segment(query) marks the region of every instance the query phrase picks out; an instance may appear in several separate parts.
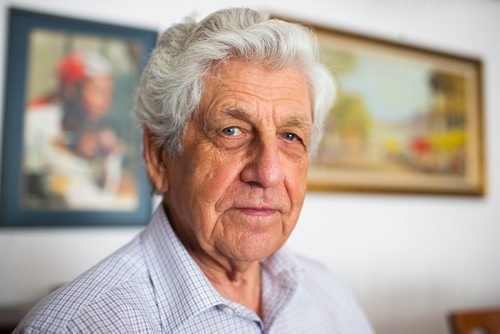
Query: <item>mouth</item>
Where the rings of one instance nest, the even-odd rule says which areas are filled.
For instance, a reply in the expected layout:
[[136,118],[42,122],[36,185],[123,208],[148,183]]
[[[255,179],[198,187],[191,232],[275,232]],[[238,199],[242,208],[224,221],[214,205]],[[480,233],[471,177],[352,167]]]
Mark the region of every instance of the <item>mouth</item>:
[[264,208],[244,207],[237,207],[233,209],[236,210],[245,215],[259,217],[266,217],[271,216],[279,211],[279,210],[271,208]]

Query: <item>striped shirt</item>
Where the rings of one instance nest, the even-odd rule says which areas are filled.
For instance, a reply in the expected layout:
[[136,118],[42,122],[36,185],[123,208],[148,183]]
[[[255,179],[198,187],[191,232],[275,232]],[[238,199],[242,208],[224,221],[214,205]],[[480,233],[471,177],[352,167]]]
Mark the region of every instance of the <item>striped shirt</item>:
[[337,278],[317,263],[294,256],[285,250],[281,250],[261,262],[263,319],[253,311],[237,303],[222,297],[214,288],[179,240],[170,225],[161,206],[156,211],[148,227],[128,244],[71,282],[37,303],[13,333],[354,333],[358,334],[373,333],[370,325],[349,291],[341,284]]

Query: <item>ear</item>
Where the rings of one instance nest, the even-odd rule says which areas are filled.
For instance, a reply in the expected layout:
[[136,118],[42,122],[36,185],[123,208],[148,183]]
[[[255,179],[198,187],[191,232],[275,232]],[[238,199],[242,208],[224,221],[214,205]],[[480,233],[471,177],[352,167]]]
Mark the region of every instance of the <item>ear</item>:
[[162,147],[156,142],[155,138],[145,126],[143,129],[143,152],[149,178],[156,190],[162,193],[167,192],[169,187],[167,173],[167,167],[164,160],[164,151]]

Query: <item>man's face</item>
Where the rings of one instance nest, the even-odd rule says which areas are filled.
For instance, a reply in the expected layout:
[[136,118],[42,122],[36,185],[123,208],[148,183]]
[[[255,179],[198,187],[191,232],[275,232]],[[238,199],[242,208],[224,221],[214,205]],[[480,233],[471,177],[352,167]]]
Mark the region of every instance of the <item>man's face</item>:
[[89,78],[84,81],[81,94],[81,103],[88,116],[95,119],[99,119],[105,116],[111,106],[113,94],[113,81],[111,76],[103,75],[92,78]]
[[229,263],[258,261],[272,254],[284,244],[297,222],[305,194],[309,141],[312,124],[310,95],[306,79],[300,71],[292,69],[270,70],[261,65],[240,61],[233,61],[219,67],[218,71],[207,76],[205,86],[198,113],[189,121],[183,141],[183,153],[177,156],[165,158],[165,171],[166,181],[164,199],[170,219],[178,234],[191,251],[199,252],[219,261],[229,261]]

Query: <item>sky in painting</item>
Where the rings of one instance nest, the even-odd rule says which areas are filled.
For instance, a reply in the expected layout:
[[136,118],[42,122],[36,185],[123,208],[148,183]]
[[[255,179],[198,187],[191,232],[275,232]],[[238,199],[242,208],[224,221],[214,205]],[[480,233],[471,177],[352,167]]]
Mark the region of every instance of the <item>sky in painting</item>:
[[431,69],[421,64],[390,57],[383,57],[358,52],[355,56],[355,66],[349,71],[342,75],[341,84],[343,90],[362,96],[369,113],[376,119],[387,122],[396,122],[410,119],[419,114],[425,113],[428,109],[430,103],[431,93],[430,81]]

